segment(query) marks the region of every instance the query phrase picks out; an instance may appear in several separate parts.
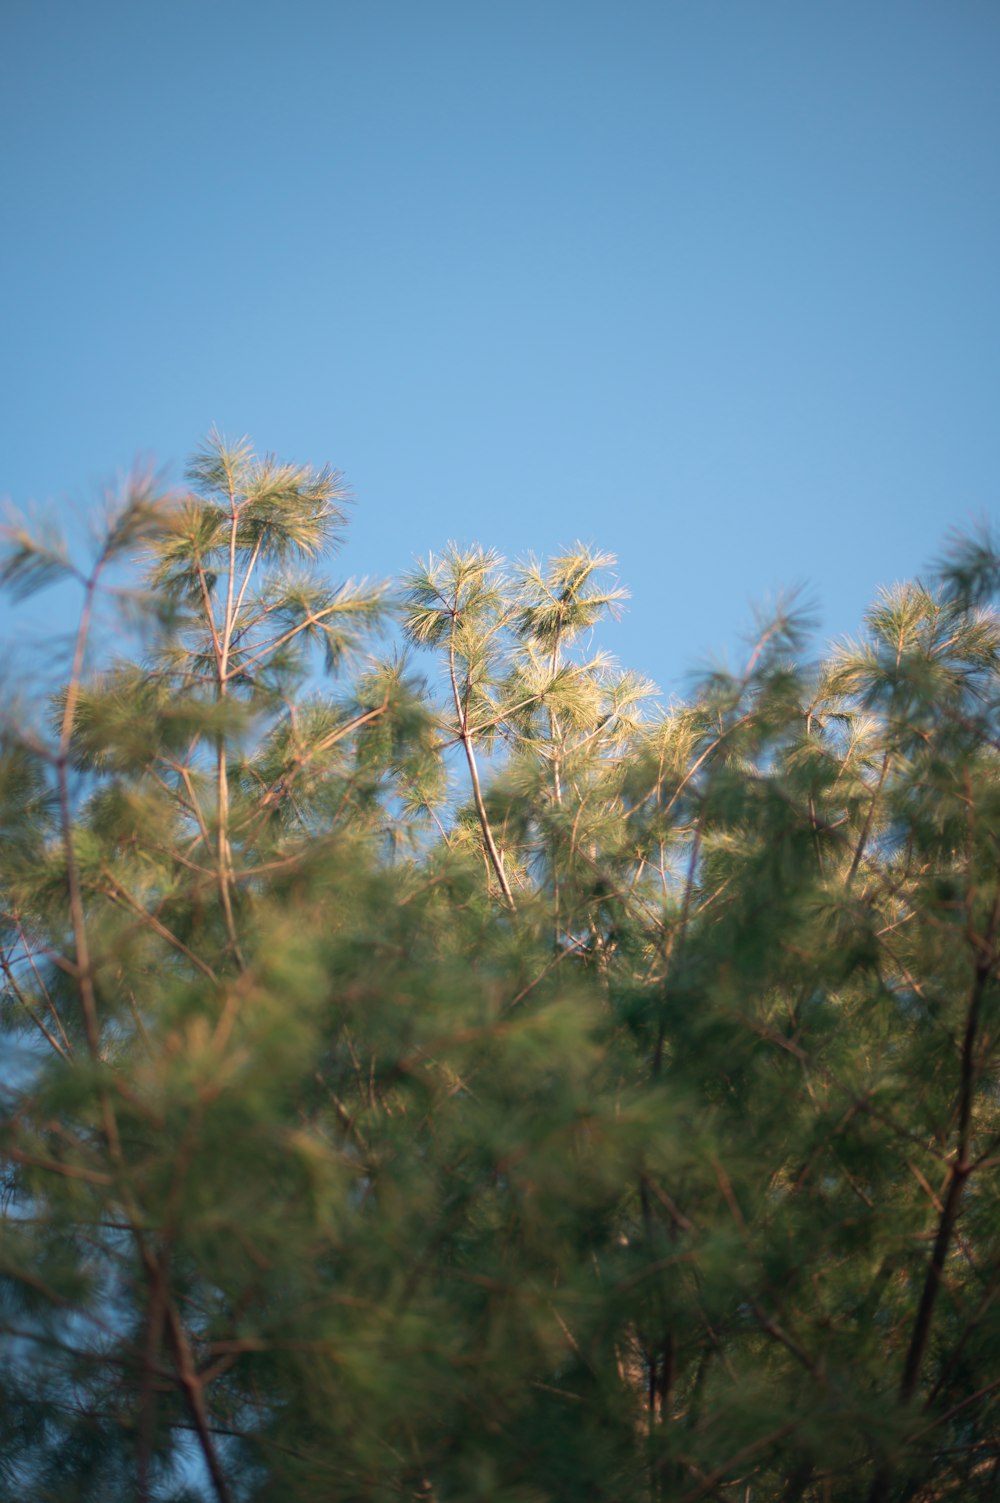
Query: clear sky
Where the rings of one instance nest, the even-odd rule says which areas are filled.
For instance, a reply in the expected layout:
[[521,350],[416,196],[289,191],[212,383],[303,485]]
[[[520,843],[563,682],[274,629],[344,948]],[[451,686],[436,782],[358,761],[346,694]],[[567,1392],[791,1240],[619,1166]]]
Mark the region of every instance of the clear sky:
[[752,601],[805,581],[830,635],[851,630],[876,586],[921,569],[951,527],[997,512],[1000,430],[1000,7],[995,0],[276,0],[0,0],[0,123],[3,231],[0,237],[0,494],[90,504],[105,480],[141,454],[169,463],[179,479],[184,457],[213,423],[285,458],[332,463],[346,471],[358,502],[341,570],[384,577],[452,537],[517,553],[553,550],[579,536],[616,551],[634,599],[605,645],[672,691],[714,652],[734,654]]

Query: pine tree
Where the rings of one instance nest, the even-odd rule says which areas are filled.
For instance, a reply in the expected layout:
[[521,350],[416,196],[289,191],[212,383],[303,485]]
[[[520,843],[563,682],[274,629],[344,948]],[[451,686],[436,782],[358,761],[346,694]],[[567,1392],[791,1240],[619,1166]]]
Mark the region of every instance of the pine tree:
[[[827,1503],[992,1499],[1000,1482],[999,1041],[998,553],[987,538],[957,544],[933,583],[884,592],[857,639],[814,668],[794,609],[763,624],[742,672],[710,674],[685,703],[661,707],[653,689],[593,645],[623,599],[611,556],[583,547],[510,567],[488,550],[447,548],[391,588],[328,583],[321,561],[341,539],[347,496],[336,472],[289,466],[213,436],[174,495],[141,478],[126,487],[93,563],[81,569],[52,529],[8,528],[2,578],[16,595],[62,580],[83,590],[81,625],[64,685],[6,720],[0,745],[0,959],[7,1058],[0,1129],[5,1194],[0,1234],[0,1324],[5,1340],[0,1496],[14,1500],[425,1500]],[[98,630],[104,608],[124,612],[107,649]],[[395,619],[408,651],[384,652]]]

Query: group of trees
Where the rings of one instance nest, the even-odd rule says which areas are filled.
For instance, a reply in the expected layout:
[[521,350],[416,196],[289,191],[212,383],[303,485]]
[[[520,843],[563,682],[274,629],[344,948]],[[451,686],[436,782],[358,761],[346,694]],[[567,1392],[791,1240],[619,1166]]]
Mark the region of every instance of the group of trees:
[[[520,1503],[890,1503],[990,1499],[1000,1494],[1000,828],[998,560],[986,541],[958,547],[934,581],[885,591],[856,641],[810,667],[794,613],[766,622],[741,672],[709,674],[686,702],[668,706],[591,644],[620,598],[607,557],[585,548],[511,568],[480,548],[434,555],[393,591],[330,583],[319,565],[344,523],[339,479],[214,440],[195,458],[182,496],[134,483],[111,518],[96,559],[80,568],[51,535],[8,528],[2,578],[15,593],[75,578],[84,602],[72,663],[61,690],[7,718],[0,745],[0,963],[3,985],[0,1496],[10,1500]],[[115,601],[129,614],[111,652],[96,651],[95,620]],[[377,631],[394,620],[407,650],[379,661]]]

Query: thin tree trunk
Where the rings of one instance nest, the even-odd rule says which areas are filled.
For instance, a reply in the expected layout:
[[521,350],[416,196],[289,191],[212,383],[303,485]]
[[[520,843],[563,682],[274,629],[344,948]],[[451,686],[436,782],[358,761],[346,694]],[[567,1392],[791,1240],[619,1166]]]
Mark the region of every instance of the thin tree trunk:
[[501,856],[495,842],[484,803],[475,755],[468,727],[468,720],[458,688],[456,666],[453,621],[449,652],[449,667],[460,738],[465,752],[476,809],[487,851],[507,906],[514,912],[515,906],[514,898],[505,873]]
[[202,1386],[195,1369],[185,1332],[173,1304],[169,1304],[167,1312],[168,1329],[176,1360],[179,1381],[198,1437],[199,1443],[218,1503],[231,1503],[232,1495],[213,1441],[204,1402]]
[[[229,798],[227,749],[224,731],[220,731],[217,746],[217,802],[218,816],[217,857],[219,893],[227,931],[234,956],[241,971],[245,969],[245,962],[240,948],[232,905],[232,869],[229,836]],[[229,563],[225,615],[218,655],[218,698],[222,701],[227,696],[228,661],[235,621],[234,606],[238,511],[235,494],[230,486],[230,516]]]
[[[975,1080],[975,1049],[981,1005],[986,982],[993,965],[993,957],[978,963],[964,1033],[960,1071],[958,1140],[947,1191],[942,1208],[901,1378],[899,1396],[904,1405],[911,1402],[915,1394],[930,1335],[944,1268],[955,1232],[963,1192],[973,1167],[969,1157],[971,1115]],[[876,1474],[867,1503],[886,1503],[892,1484],[893,1470],[886,1465]]]

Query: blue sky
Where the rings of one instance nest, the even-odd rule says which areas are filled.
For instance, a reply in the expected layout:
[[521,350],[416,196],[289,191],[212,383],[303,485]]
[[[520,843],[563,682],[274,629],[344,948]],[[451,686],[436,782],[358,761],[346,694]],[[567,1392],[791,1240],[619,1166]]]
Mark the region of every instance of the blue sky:
[[4,230],[0,243],[0,494],[89,506],[105,481],[140,454],[170,464],[172,475],[213,423],[285,458],[338,465],[358,499],[341,571],[385,577],[450,538],[494,545],[509,554],[552,551],[579,536],[616,551],[633,600],[605,645],[672,691],[714,653],[735,655],[754,600],[805,582],[827,635],[851,631],[878,584],[913,574],[938,552],[947,529],[996,513],[1000,449],[1000,7],[992,0],[604,0],[421,0],[172,1],[1,0],[0,93]]

